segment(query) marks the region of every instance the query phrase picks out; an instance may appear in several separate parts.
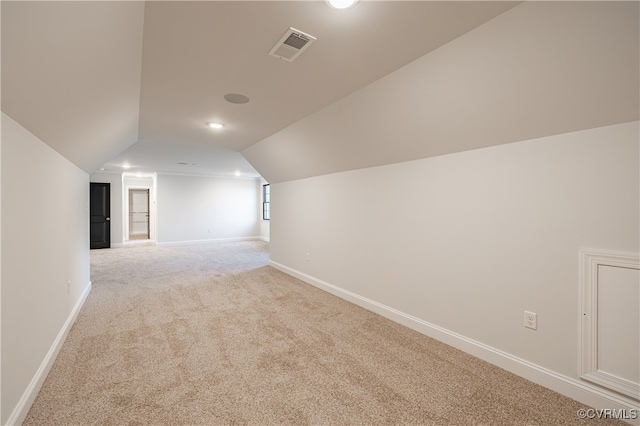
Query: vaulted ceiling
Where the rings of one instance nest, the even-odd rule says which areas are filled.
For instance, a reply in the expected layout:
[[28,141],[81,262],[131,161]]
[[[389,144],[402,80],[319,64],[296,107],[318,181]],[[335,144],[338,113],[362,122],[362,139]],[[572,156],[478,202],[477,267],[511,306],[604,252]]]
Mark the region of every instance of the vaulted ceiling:
[[[638,2],[569,2],[558,6],[485,1],[362,1],[350,10],[333,10],[323,1],[292,1],[2,2],[2,111],[88,173],[99,170],[120,171],[126,162],[133,170],[251,177],[263,175],[273,182],[477,148],[560,132],[638,119]],[[290,26],[317,37],[317,41],[291,63],[267,54]],[[223,98],[228,93],[245,94],[251,101],[234,105]],[[210,120],[226,123],[219,131],[206,126]],[[400,130],[404,142],[393,141]]]
[[272,183],[449,154],[638,120],[640,116],[640,47],[639,2],[579,1],[553,2],[532,1],[520,5],[377,81],[241,151]]
[[[85,171],[120,170],[123,163],[129,163],[134,170],[197,173],[258,175],[237,151],[240,151],[400,67],[513,7],[513,2],[364,2],[349,10],[334,10],[323,1],[93,2],[2,2],[2,110]],[[292,64],[267,54],[290,26],[310,34],[319,39]],[[241,105],[227,103],[222,96],[231,92],[248,96],[251,102]],[[221,132],[210,129],[205,123],[216,120],[227,124]]]

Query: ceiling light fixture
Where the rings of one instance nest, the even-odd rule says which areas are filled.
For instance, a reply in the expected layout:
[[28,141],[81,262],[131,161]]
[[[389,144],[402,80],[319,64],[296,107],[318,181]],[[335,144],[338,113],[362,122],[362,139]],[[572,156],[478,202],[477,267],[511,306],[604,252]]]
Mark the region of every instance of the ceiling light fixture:
[[357,0],[327,0],[328,4],[333,8],[338,9],[345,9],[349,8],[353,6],[357,3]]
[[217,122],[208,122],[207,125],[212,128],[216,129],[220,129],[224,127],[225,126],[223,123]]
[[125,163],[126,164],[122,164],[122,168],[125,169],[130,169],[131,167],[130,165]]

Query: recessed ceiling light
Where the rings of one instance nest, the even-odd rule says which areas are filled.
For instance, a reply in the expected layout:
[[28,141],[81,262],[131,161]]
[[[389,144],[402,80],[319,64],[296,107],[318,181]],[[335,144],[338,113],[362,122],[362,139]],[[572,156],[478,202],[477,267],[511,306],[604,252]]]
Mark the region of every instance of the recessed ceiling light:
[[122,168],[127,169],[131,168],[132,167],[128,164],[122,164]]
[[224,95],[224,99],[228,102],[235,104],[244,104],[248,102],[249,102],[249,98],[247,96],[240,94],[231,93],[229,94]]
[[223,123],[217,122],[208,122],[207,125],[212,128],[219,129],[223,128],[225,126]]
[[351,7],[357,3],[357,0],[327,0],[330,6],[336,9],[345,9]]

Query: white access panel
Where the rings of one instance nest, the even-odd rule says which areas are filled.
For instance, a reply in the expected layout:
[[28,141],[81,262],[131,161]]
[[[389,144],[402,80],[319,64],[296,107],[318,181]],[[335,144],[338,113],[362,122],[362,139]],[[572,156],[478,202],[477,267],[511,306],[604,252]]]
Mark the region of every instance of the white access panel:
[[640,271],[636,269],[616,267],[601,265],[598,269],[598,292],[598,370],[640,383],[640,312],[638,305],[640,298]]
[[582,251],[582,333],[581,378],[639,400],[640,398],[640,259],[635,256]]

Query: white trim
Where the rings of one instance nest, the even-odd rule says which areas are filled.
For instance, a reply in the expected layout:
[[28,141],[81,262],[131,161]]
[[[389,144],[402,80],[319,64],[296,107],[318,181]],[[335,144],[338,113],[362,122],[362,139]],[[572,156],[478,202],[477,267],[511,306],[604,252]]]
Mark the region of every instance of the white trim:
[[83,291],[70,313],[68,317],[28,386],[16,406],[7,420],[6,425],[17,425],[22,424],[26,417],[52,366],[65,340],[92,288],[92,284],[90,281]]
[[[122,241],[126,244],[129,240],[129,191],[132,189],[144,189],[149,190],[149,239],[154,241],[157,237],[157,173],[147,174],[143,174],[124,172],[122,174],[122,222],[123,226],[122,233]],[[151,180],[151,183],[141,184],[138,182],[130,183],[130,180]]]
[[249,237],[245,237],[223,238],[212,239],[194,240],[176,241],[170,242],[158,242],[157,245],[162,246],[190,245],[197,244],[201,244],[221,242],[229,242],[252,241],[259,240],[262,238],[258,236],[251,236]]
[[141,246],[153,246],[157,245],[157,240],[152,240],[146,239],[144,240],[132,240],[126,241],[123,243],[118,246],[120,247]]
[[[269,265],[285,273],[357,305],[463,351],[554,391],[574,399],[591,407],[617,409],[636,410],[640,409],[637,403],[631,399],[563,375],[510,354],[428,322],[357,294],[318,279],[274,261],[270,260]],[[639,419],[626,420],[632,424],[640,425]]]
[[[154,210],[155,202],[153,195],[153,187],[156,186],[152,184],[152,186],[137,186],[135,185],[127,186],[126,191],[126,213],[127,211],[126,220],[126,230],[124,242],[128,244],[131,240],[131,226],[132,214],[131,210],[132,208],[131,203],[132,191],[141,191],[146,192],[147,198],[147,208],[148,212],[147,221],[147,231],[145,240],[150,240],[155,239],[155,233],[154,229],[155,221],[152,220],[155,215],[152,215],[152,210]],[[145,235],[143,232],[141,235]],[[138,235],[137,233],[133,235]]]
[[259,240],[266,242],[270,242],[270,238],[264,236],[260,236],[259,238],[258,236]]
[[592,250],[580,250],[580,299],[581,303],[580,340],[580,348],[579,373],[581,378],[638,400],[640,399],[640,383],[616,376],[599,369],[598,354],[598,322],[599,318],[598,311],[599,277],[598,270],[599,266],[608,266],[640,270],[640,258],[636,254],[608,253]]

